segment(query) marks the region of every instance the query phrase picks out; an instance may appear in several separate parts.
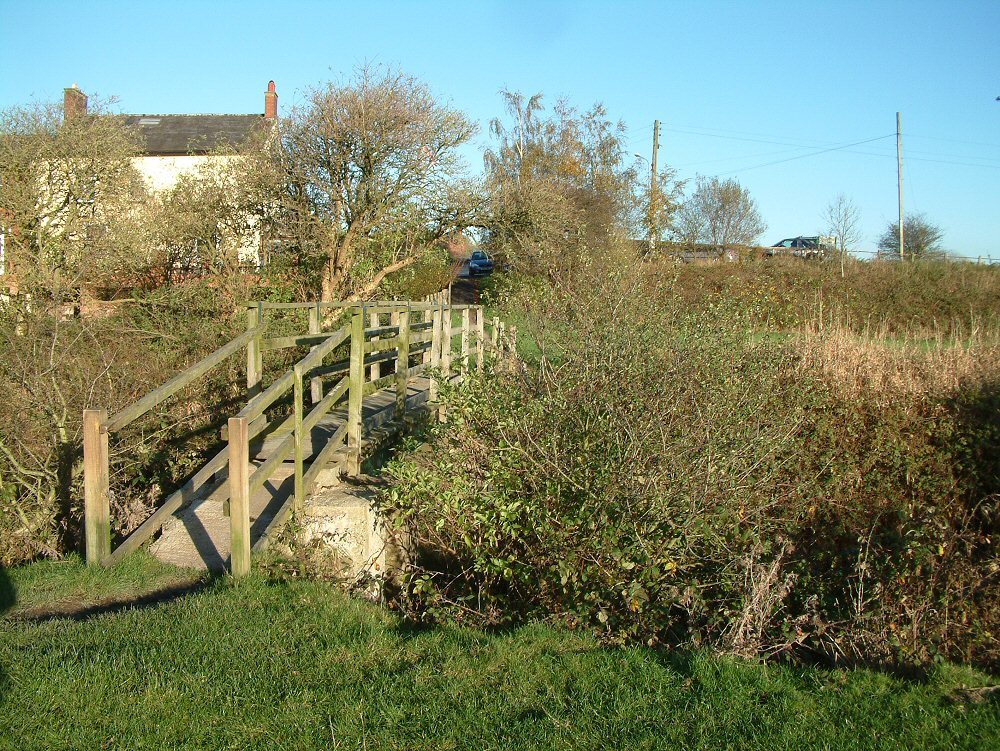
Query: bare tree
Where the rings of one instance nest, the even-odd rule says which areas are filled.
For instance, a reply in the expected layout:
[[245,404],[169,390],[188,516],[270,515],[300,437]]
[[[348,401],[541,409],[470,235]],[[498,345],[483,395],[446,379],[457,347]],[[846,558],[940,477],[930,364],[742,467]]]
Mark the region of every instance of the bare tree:
[[421,249],[467,224],[467,212],[473,202],[456,180],[462,166],[456,149],[470,139],[476,128],[462,113],[438,103],[423,82],[393,70],[363,68],[346,84],[331,83],[308,92],[306,105],[295,110],[283,127],[282,140],[288,183],[283,221],[301,249],[320,256],[325,264],[322,280],[322,297],[327,299],[367,290],[386,274],[415,263]]
[[686,241],[710,244],[720,248],[730,245],[752,245],[767,227],[748,191],[736,181],[699,177],[695,191],[681,207],[679,219],[679,232]]
[[840,255],[842,278],[845,274],[845,260],[847,251],[861,239],[860,227],[860,211],[853,202],[845,195],[841,193],[827,206],[823,217],[829,234],[835,237]]
[[[924,214],[917,213],[904,218],[904,256],[913,259],[943,258],[945,253],[940,243],[943,237],[943,230],[938,226],[931,223]],[[877,245],[880,256],[895,256],[899,249],[899,225],[898,221],[889,224],[879,239]]]

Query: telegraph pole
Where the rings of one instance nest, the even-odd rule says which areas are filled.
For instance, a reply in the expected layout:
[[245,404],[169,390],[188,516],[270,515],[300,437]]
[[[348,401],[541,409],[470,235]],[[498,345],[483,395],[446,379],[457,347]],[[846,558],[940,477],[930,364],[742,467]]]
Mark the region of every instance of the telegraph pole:
[[900,259],[904,261],[904,221],[903,198],[903,182],[902,159],[901,132],[901,124],[900,113],[896,112],[896,119],[897,160],[898,172],[898,209],[899,247]]
[[650,254],[655,250],[655,239],[658,235],[657,218],[657,163],[659,143],[659,137],[660,121],[655,119],[654,123],[651,168],[650,201],[650,221],[649,236],[648,240]]

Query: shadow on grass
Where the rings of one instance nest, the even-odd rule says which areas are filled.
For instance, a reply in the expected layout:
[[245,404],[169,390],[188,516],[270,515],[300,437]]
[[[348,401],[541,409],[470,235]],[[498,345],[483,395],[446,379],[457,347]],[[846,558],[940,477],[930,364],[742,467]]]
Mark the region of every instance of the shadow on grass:
[[47,606],[29,610],[10,616],[11,620],[24,623],[38,623],[59,619],[77,621],[83,621],[99,615],[120,613],[132,610],[154,607],[171,602],[193,593],[206,589],[220,577],[210,575],[186,582],[157,589],[138,596],[109,598],[85,605],[70,604],[65,606]]
[[[15,604],[16,598],[16,593],[8,575],[4,567],[0,564],[0,618]],[[8,681],[7,672],[2,664],[0,664],[0,702],[5,698]]]

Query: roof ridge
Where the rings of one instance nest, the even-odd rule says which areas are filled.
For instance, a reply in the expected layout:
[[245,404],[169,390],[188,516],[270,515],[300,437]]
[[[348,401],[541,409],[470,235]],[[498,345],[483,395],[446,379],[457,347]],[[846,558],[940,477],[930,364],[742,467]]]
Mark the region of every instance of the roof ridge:
[[264,113],[122,113],[122,117],[218,117],[222,116],[229,117],[264,117]]

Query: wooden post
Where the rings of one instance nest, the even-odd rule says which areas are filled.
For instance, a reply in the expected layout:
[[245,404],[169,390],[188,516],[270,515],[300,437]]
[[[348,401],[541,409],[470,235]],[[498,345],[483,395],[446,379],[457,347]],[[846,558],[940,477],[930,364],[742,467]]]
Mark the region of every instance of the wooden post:
[[[373,363],[370,367],[370,374],[369,379],[372,381],[379,380],[381,372],[381,363]],[[373,311],[370,315],[370,325],[374,328],[378,328],[380,324],[380,314]],[[377,341],[379,337],[373,336],[370,341]]]
[[303,509],[305,492],[304,485],[304,469],[303,471],[305,437],[303,433],[303,407],[304,393],[303,375],[299,364],[296,364],[293,369],[294,377],[294,385],[293,389],[294,395],[293,417],[294,433],[294,497],[293,508],[296,515],[301,514]]
[[396,398],[395,415],[396,419],[402,419],[405,414],[409,364],[410,336],[410,314],[409,303],[407,307],[398,313],[399,340],[396,363]]
[[360,475],[361,459],[362,406],[364,380],[364,345],[365,341],[364,328],[364,305],[360,305],[352,315],[352,325],[349,385],[348,426],[347,436],[348,456],[348,475],[355,476]]
[[[451,362],[452,334],[451,330],[452,316],[452,310],[449,303],[445,303],[442,308],[442,325],[440,367],[442,381],[446,383],[450,380],[451,374]],[[442,405],[438,410],[438,418],[442,423],[446,418],[446,410]]]
[[[260,386],[262,375],[262,362],[261,339],[259,333],[247,346],[247,387],[248,397],[252,397],[260,393]],[[247,329],[250,330],[262,324],[264,315],[263,303],[258,302],[256,307],[248,309]]]
[[[432,334],[430,354],[430,365],[432,369],[436,369],[440,367],[441,362],[442,320],[441,302],[436,302],[432,314]],[[429,401],[436,402],[438,398],[438,376],[436,373],[431,376],[429,391]]]
[[462,309],[461,351],[461,373],[463,378],[468,374],[469,368],[471,323],[470,318],[470,308],[467,306]]
[[[318,300],[313,307],[309,309],[309,334],[317,334],[321,333],[321,304]],[[323,391],[321,378],[316,377],[311,379],[310,384],[311,393],[310,398],[310,402],[313,406],[323,399]],[[314,346],[310,351],[315,348]]]
[[493,317],[492,322],[491,342],[492,342],[494,349],[498,349],[499,345],[499,335],[500,321],[498,317]]
[[229,476],[231,548],[230,571],[234,577],[245,577],[250,572],[250,528],[249,507],[250,503],[249,478],[249,421],[245,418],[230,418],[228,422],[229,446]]
[[85,409],[83,415],[84,487],[86,558],[89,565],[101,564],[111,553],[110,539],[109,464],[108,445],[109,436],[106,428],[102,430],[107,421],[107,410]]
[[484,308],[480,306],[476,308],[476,346],[477,372],[482,373],[484,370],[484,352],[485,348],[484,343],[485,336],[484,313]]
[[[425,349],[423,353],[422,363],[431,367],[432,359],[432,349]],[[431,322],[433,327],[433,312],[429,309],[425,309],[422,314],[421,319],[423,323]]]
[[504,354],[506,342],[505,341],[505,323],[501,321],[498,325],[498,332],[497,336],[498,342],[498,352],[501,357]]

